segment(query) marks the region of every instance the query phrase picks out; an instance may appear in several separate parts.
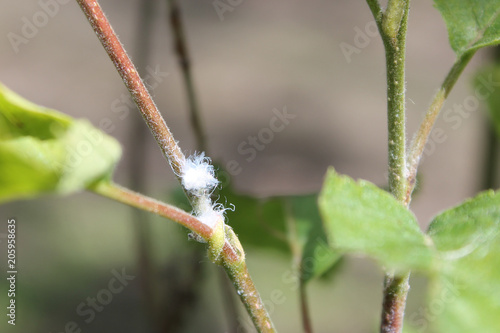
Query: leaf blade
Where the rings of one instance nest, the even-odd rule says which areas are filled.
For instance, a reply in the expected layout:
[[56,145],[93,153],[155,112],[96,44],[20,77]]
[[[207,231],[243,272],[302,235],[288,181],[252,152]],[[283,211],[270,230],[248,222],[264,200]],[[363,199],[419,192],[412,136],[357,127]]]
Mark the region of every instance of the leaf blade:
[[0,84],[0,202],[30,198],[43,194],[67,194],[84,189],[96,182],[109,178],[121,154],[121,148],[117,141],[93,127],[87,120],[75,120],[59,112],[33,104]]
[[[429,235],[433,240],[441,260],[441,274],[433,282],[430,302],[441,302],[442,310],[437,319],[437,326],[441,329],[461,333],[474,331],[487,332],[500,332],[500,322],[497,317],[500,312],[500,287],[498,283],[500,276],[500,192],[487,191],[480,194],[451,209],[439,214],[431,223],[429,227]],[[444,293],[455,296],[442,302]]]
[[433,253],[428,244],[428,238],[421,232],[413,214],[396,201],[391,195],[366,181],[356,182],[348,177],[337,174],[334,169],[329,168],[320,197],[320,210],[324,219],[331,246],[343,252],[357,254],[371,257],[390,269],[401,270],[416,269],[426,271],[432,270],[433,258]]
[[483,47],[496,45],[500,43],[500,4],[498,1],[484,0],[434,0],[435,7],[439,10],[445,21],[449,36],[450,45],[458,57],[462,57],[465,53],[472,52]]

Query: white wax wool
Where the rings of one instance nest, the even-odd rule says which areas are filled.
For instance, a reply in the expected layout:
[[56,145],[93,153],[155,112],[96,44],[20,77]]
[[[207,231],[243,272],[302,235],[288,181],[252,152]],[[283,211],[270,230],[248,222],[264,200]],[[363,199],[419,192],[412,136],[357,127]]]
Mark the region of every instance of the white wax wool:
[[188,191],[199,192],[204,192],[212,189],[217,186],[219,182],[214,175],[214,167],[210,163],[210,158],[206,157],[204,153],[192,155],[186,159],[182,171],[182,175],[181,175],[183,187]]
[[202,223],[212,228],[215,228],[219,223],[223,223],[224,219],[224,210],[211,209],[202,213],[198,216],[197,217]]

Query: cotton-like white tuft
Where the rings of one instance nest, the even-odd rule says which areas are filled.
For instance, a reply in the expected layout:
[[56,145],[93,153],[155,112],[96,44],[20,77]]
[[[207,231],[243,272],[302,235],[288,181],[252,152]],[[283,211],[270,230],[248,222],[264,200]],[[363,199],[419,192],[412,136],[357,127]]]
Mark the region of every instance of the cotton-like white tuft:
[[185,190],[195,197],[193,201],[193,214],[204,224],[212,228],[216,228],[220,223],[224,223],[224,213],[226,209],[221,203],[213,203],[211,197],[212,192],[219,183],[215,176],[214,166],[210,164],[211,162],[210,158],[205,156],[203,152],[189,156],[184,162],[180,176],[182,181],[182,185]]
[[224,218],[223,211],[211,210],[205,212],[198,216],[197,217],[202,223],[212,228],[214,228],[220,223],[224,221]]
[[214,175],[214,167],[210,163],[210,158],[206,157],[204,153],[192,155],[186,159],[182,171],[181,180],[182,178],[182,184],[185,190],[190,192],[194,195],[202,195],[212,191],[217,186],[219,182]]

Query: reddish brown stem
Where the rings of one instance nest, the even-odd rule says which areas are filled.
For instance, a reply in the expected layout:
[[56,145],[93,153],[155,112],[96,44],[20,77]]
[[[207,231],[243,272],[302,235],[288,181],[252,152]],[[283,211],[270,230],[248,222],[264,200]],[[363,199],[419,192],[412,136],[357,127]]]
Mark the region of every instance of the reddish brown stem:
[[409,288],[409,273],[402,276],[396,276],[386,275],[384,283],[384,291],[383,308],[381,321],[381,333],[398,333],[402,332],[405,306],[406,304],[406,300]]
[[302,318],[304,333],[311,333],[313,332],[312,325],[309,313],[309,309],[307,300],[306,285],[305,280],[304,282],[301,278],[300,285],[300,296],[301,310]]
[[157,108],[133,64],[122,46],[110,24],[96,0],[76,0],[82,9],[95,32],[123,80],[139,109],[143,117],[154,136],[163,153],[169,162],[176,175],[180,175],[183,162],[185,158],[164,120]]
[[[127,189],[116,184],[104,182],[101,182],[89,189],[94,192],[103,196],[143,210],[153,213],[171,220],[189,229],[208,241],[212,237],[214,230],[200,221],[195,217],[188,213],[178,208],[159,201]],[[223,257],[229,262],[237,262],[241,260],[241,255],[226,241],[223,248]]]

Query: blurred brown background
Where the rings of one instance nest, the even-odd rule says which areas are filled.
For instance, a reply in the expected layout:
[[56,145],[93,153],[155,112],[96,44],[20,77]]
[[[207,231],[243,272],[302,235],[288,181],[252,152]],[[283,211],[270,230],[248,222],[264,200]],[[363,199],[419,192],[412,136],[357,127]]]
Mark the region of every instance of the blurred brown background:
[[[238,190],[260,196],[319,191],[327,167],[332,165],[340,172],[384,186],[387,166],[385,95],[385,66],[382,43],[377,35],[361,41],[358,33],[370,27],[372,18],[365,1],[284,1],[242,1],[220,16],[211,1],[180,1],[191,55],[198,100],[209,141],[208,155],[221,161],[237,160],[243,169],[234,179]],[[4,317],[0,323],[1,332],[63,332],[65,324],[74,320],[84,332],[154,332],[142,303],[138,279],[133,280],[88,324],[75,312],[78,305],[107,286],[113,269],[137,276],[134,232],[129,208],[90,194],[78,194],[67,198],[51,197],[2,205],[0,231],[5,234],[7,217],[15,217],[18,222],[18,326],[9,328]],[[113,129],[108,132],[123,144],[124,153],[114,178],[121,184],[131,184],[125,165],[135,158],[130,152],[132,122],[139,120],[132,107],[128,113],[117,110],[121,96],[127,96],[124,86],[76,3],[71,0],[52,8],[54,14],[25,43],[13,47],[8,33],[21,34],[27,18],[31,23],[48,1],[24,0],[1,0],[0,9],[0,81],[26,98],[78,118],[89,118],[96,127],[104,117],[112,120]],[[484,112],[478,108],[456,128],[441,118],[436,125],[445,132],[447,140],[436,145],[422,165],[422,189],[411,205],[423,228],[436,213],[472,195],[480,189],[485,137]],[[382,274],[369,260],[351,258],[333,282],[312,282],[310,289],[312,319],[316,332],[369,332],[375,330],[380,309]],[[415,131],[434,93],[454,61],[444,23],[430,0],[413,1],[410,15],[407,54],[408,132]],[[195,150],[194,137],[189,123],[185,95],[178,66],[172,51],[172,35],[167,20],[166,1],[157,0],[151,22],[154,30],[149,68],[168,73],[151,93],[180,145],[187,153]],[[286,300],[271,310],[276,326],[282,332],[300,332],[297,295],[282,276],[289,268],[288,258],[249,248],[247,256],[250,269],[263,298],[268,300],[273,290],[283,290]],[[182,332],[228,332],[216,268],[205,258],[201,261],[206,277],[201,284],[202,296],[184,319]],[[184,258],[196,245],[186,241],[186,233],[170,222],[153,217],[149,223],[153,233],[151,240],[154,267],[165,284],[172,283],[169,265]],[[129,53],[137,56],[137,39],[139,0],[102,0],[101,4]],[[269,125],[273,108],[285,108],[296,117],[249,163],[238,151],[238,145]],[[148,137],[147,194],[164,199],[177,183],[152,138]],[[445,111],[471,94],[471,75],[490,55],[484,50],[478,53],[457,84],[445,106]],[[417,310],[424,296],[419,288],[425,281],[417,276],[410,297],[409,312]],[[359,50],[348,58],[342,53],[341,43],[347,43]],[[5,299],[6,285],[2,279],[0,300]]]

